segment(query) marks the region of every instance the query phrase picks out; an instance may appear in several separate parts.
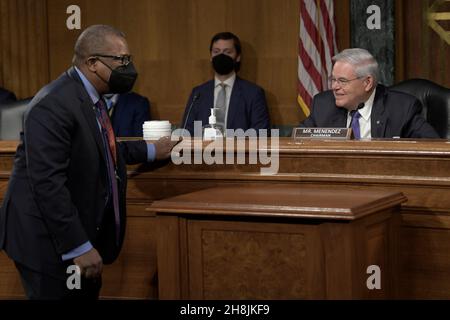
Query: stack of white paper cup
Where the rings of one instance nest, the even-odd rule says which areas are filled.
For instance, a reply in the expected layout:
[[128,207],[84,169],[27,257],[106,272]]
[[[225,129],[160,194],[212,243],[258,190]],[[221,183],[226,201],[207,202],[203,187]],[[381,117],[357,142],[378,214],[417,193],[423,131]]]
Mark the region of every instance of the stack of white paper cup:
[[167,136],[171,137],[171,123],[168,121],[146,121],[143,125],[143,136],[144,140],[157,140],[162,137]]

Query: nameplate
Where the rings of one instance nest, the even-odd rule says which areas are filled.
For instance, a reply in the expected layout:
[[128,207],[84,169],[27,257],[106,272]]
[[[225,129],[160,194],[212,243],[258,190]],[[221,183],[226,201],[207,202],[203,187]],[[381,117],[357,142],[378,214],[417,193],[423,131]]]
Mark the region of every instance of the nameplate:
[[351,139],[351,128],[294,128],[292,132],[292,137],[295,141],[295,139],[329,139],[344,140]]

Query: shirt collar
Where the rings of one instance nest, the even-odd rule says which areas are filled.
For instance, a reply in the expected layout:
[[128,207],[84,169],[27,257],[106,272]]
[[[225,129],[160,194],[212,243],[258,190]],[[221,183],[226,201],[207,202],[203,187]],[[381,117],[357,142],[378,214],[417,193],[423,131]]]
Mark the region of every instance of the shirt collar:
[[119,94],[114,94],[110,95],[107,95],[109,96],[103,95],[103,97],[107,104],[108,109],[116,105],[119,98]]
[[89,95],[94,105],[100,100],[100,97],[96,89],[95,88],[84,75],[76,66],[74,67],[80,78],[82,82],[84,87]]
[[358,110],[358,111],[361,115],[362,118],[367,121],[370,119],[372,109],[375,95],[376,89],[376,87],[368,99],[364,104],[364,107]]
[[[236,73],[234,71],[231,76],[222,83],[225,83],[228,87],[232,88],[235,81],[236,77]],[[215,87],[219,86],[222,82],[216,77],[215,78]]]

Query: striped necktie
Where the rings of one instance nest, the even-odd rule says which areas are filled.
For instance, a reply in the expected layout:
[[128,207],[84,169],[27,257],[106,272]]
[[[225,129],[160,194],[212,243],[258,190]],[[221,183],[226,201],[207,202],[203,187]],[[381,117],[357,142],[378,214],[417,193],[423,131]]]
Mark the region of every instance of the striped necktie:
[[106,104],[101,98],[96,104],[96,116],[99,123],[100,123],[107,161],[108,176],[109,188],[109,200],[112,195],[115,220],[116,228],[116,241],[118,245],[120,234],[120,224],[119,203],[119,199],[117,181],[116,167],[117,163],[116,144],[114,133],[109,116],[106,109]]

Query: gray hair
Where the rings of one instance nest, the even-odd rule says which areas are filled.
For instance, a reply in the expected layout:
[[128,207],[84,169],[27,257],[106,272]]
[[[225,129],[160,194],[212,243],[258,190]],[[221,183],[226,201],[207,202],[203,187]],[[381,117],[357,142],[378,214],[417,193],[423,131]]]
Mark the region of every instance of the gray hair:
[[111,26],[107,25],[92,25],[85,29],[80,35],[77,40],[75,44],[74,51],[74,55],[72,60],[72,64],[79,65],[84,62],[85,59],[94,54],[98,54],[103,53],[108,48],[110,44],[109,39],[110,36],[114,36],[118,37],[125,38],[125,34],[117,29]]
[[332,62],[342,61],[351,64],[355,69],[355,73],[357,77],[361,77],[371,75],[374,79],[375,86],[378,82],[379,76],[379,68],[378,63],[376,60],[367,50],[359,48],[353,48],[349,49],[346,49],[332,57]]

